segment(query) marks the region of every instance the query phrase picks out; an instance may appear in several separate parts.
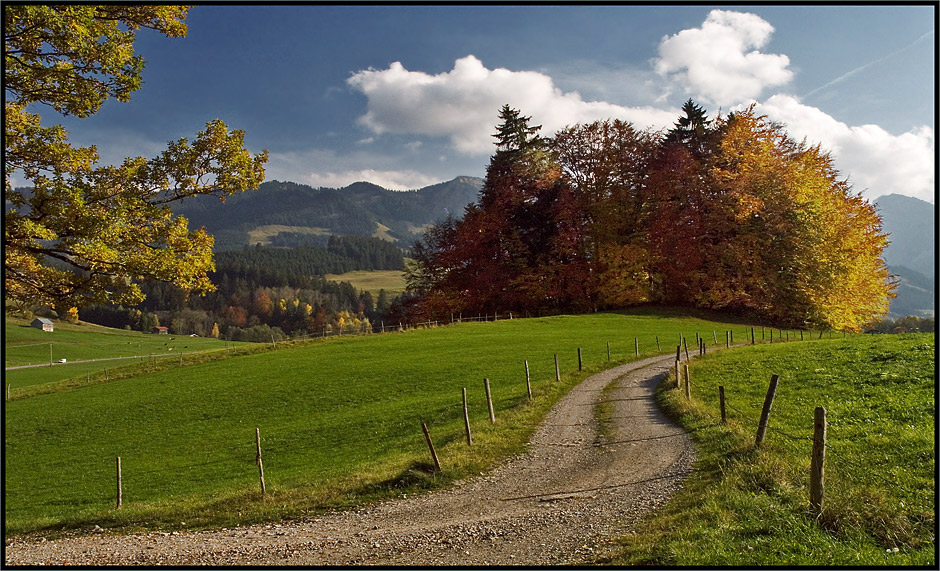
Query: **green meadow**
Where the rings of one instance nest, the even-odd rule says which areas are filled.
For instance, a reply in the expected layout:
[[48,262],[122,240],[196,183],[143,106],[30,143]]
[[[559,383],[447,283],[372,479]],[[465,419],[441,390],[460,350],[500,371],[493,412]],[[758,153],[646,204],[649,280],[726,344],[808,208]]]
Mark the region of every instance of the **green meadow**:
[[[660,404],[690,432],[698,450],[696,469],[667,506],[622,540],[622,552],[610,562],[620,565],[689,566],[872,566],[899,565],[936,567],[936,391],[935,334],[860,335],[808,343],[781,343],[743,348],[694,360],[690,368],[692,401],[672,378],[660,387]],[[809,479],[814,410],[818,406],[826,408],[828,424],[824,495],[821,514],[809,509]],[[754,447],[757,426],[771,375],[780,375],[764,444]],[[728,423],[720,423],[719,385],[725,388]]]
[[[46,365],[5,371],[4,379],[14,396],[23,388],[89,375],[103,374],[106,367],[110,371],[156,360],[177,360],[181,354],[191,357],[195,353],[223,350],[231,345],[242,346],[246,343],[232,343],[211,338],[153,334],[109,328],[82,322],[75,324],[57,321],[53,332],[45,332],[29,326],[29,320],[6,316],[4,330],[5,367],[15,367],[27,365]],[[61,359],[66,359],[66,363],[57,363]]]
[[[551,405],[576,383],[593,372],[636,358],[657,354],[674,352],[680,336],[723,340],[725,329],[734,328],[736,339],[744,339],[746,327],[704,314],[697,318],[661,310],[479,322],[380,335],[321,339],[290,347],[259,346],[254,352],[210,362],[168,368],[108,382],[62,387],[5,403],[5,519],[7,534],[98,525],[126,530],[212,527],[296,517],[436,487],[480,471],[521,448]],[[420,425],[427,423],[442,463],[443,473],[433,473]],[[255,457],[255,428],[260,429],[267,495],[261,496]],[[461,388],[467,387],[474,446],[465,446]],[[122,457],[123,507],[115,509],[115,457]],[[489,423],[483,388],[483,377],[490,378],[497,424]],[[528,360],[535,400],[527,400],[524,361]],[[554,354],[558,354],[561,382],[555,381]],[[583,370],[578,371],[577,349],[582,348]]]

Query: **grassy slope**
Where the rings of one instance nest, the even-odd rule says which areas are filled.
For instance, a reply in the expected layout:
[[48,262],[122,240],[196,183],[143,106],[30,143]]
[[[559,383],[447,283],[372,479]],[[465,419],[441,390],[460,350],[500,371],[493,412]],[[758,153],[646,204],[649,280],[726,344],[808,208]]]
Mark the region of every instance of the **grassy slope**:
[[[698,469],[668,506],[624,541],[624,551],[613,563],[670,566],[847,565],[936,565],[935,505],[935,340],[933,334],[860,336],[814,342],[767,345],[710,356],[691,365],[693,401],[687,403],[683,390],[661,387],[661,402],[693,435],[699,451]],[[814,407],[825,406],[829,417],[824,510],[818,521],[808,508],[808,483]],[[764,446],[754,450],[756,426],[771,373],[781,375]],[[728,426],[720,426],[717,385],[724,385],[730,409]]]
[[[641,356],[655,353],[657,335],[668,353],[680,335],[726,329],[723,324],[647,311],[632,315],[604,314],[477,323],[369,337],[335,338],[285,350],[249,355],[8,402],[6,407],[5,512],[7,532],[96,524],[116,526],[173,527],[184,521],[191,525],[222,525],[298,515],[394,494],[400,485],[437,485],[478,471],[521,447],[550,405],[587,373],[607,366],[606,342],[610,342],[614,362],[634,358],[634,336],[639,336]],[[427,454],[419,423],[428,423],[446,471],[444,476],[426,476]],[[468,387],[475,445],[469,451],[463,442],[460,388]],[[268,498],[258,494],[254,439],[255,426],[261,428]],[[115,456],[122,456],[125,507],[113,511]],[[482,387],[483,376],[492,381],[498,427],[489,427]],[[536,402],[526,404],[523,359],[529,359]],[[553,357],[558,352],[563,382],[555,384]],[[582,347],[586,371],[577,373],[577,347]]]
[[349,282],[357,289],[370,292],[376,299],[381,289],[385,289],[389,296],[403,293],[405,289],[404,272],[396,270],[357,270],[341,274],[327,274],[325,278],[332,281],[341,282]]
[[18,389],[98,372],[106,368],[113,369],[135,363],[134,359],[99,361],[92,363],[76,363],[76,361],[150,355],[178,358],[180,353],[187,354],[198,352],[224,349],[228,343],[215,339],[172,335],[166,336],[109,328],[87,323],[71,324],[55,321],[55,332],[45,332],[29,326],[27,320],[6,316],[4,332],[5,367],[34,364],[49,364],[51,342],[53,362],[65,357],[69,362],[48,367],[10,370],[5,372],[4,381],[12,387],[14,393]]

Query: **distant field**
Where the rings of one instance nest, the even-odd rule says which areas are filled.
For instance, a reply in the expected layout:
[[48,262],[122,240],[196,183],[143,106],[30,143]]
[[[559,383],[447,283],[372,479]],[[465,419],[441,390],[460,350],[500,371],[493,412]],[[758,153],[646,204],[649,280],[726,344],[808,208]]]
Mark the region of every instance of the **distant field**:
[[[684,390],[669,388],[661,392],[662,403],[690,431],[699,451],[697,469],[665,509],[623,540],[624,552],[613,564],[675,567],[846,566],[850,567],[918,565],[936,569],[936,421],[935,334],[900,335],[860,335],[815,342],[765,345],[707,356],[691,365],[693,402],[686,401]],[[818,405],[827,408],[828,426],[823,513],[817,518],[809,509],[809,476],[814,410]],[[763,447],[754,449],[756,428],[771,374],[781,376]],[[725,386],[729,423],[721,426],[717,386]]]
[[404,272],[397,270],[386,270],[364,271],[350,271],[343,274],[326,274],[326,279],[339,282],[348,282],[358,289],[368,291],[375,299],[381,289],[385,289],[388,295],[392,296],[403,293],[405,289]]
[[[223,349],[230,345],[244,345],[244,343],[231,343],[211,338],[153,334],[109,328],[87,323],[72,324],[56,321],[54,332],[45,332],[29,326],[27,320],[7,316],[4,331],[5,367],[42,364],[48,366],[5,371],[4,383],[14,389],[56,381],[71,377],[96,373],[107,368],[114,368],[134,363],[136,356],[138,361],[148,359],[151,355],[160,358],[213,350]],[[57,362],[64,358],[67,362],[63,365]],[[78,361],[98,360],[84,363]]]
[[[568,389],[592,372],[636,358],[633,339],[638,338],[641,357],[657,354],[657,336],[663,353],[672,353],[680,335],[722,339],[728,324],[652,310],[626,314],[613,313],[474,323],[380,335],[319,340],[305,345],[146,374],[133,378],[6,402],[5,509],[7,533],[91,525],[157,528],[220,526],[298,516],[437,486],[478,472],[508,454],[519,451],[543,415]],[[445,474],[429,476],[427,451],[420,428],[422,421],[430,426]],[[267,498],[258,492],[254,428],[261,428]],[[475,446],[465,447],[460,388],[467,387]],[[115,456],[122,456],[125,507],[113,510]],[[497,424],[488,423],[482,378],[491,380]],[[529,360],[535,401],[527,402],[523,360]],[[554,353],[558,354],[562,382],[554,382]],[[745,325],[733,325],[737,339],[744,339]],[[584,371],[578,371],[577,349],[582,348]]]

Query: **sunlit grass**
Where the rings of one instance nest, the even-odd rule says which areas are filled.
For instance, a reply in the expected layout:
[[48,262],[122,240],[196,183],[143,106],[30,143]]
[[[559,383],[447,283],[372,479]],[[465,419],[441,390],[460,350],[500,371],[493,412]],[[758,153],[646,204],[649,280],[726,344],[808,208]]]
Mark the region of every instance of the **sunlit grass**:
[[[691,364],[693,401],[667,383],[660,388],[660,403],[691,433],[700,454],[696,469],[667,507],[623,541],[624,550],[614,563],[676,566],[841,565],[936,565],[935,526],[935,359],[933,334],[861,336],[815,342],[768,345],[717,354]],[[821,515],[810,511],[808,494],[813,415],[816,406],[826,407],[829,421],[824,505]],[[771,373],[781,376],[764,445],[754,448],[756,428]],[[729,408],[727,425],[721,426],[717,386],[724,385]]]

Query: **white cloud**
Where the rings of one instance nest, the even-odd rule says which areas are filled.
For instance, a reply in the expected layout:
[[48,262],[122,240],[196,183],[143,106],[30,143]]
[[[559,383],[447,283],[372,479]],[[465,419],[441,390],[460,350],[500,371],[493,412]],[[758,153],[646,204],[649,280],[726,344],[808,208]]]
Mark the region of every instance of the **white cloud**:
[[775,29],[769,23],[754,14],[719,10],[712,10],[700,28],[687,29],[663,38],[659,47],[659,57],[653,60],[656,71],[669,78],[694,97],[712,104],[727,106],[759,96],[765,87],[785,84],[791,80],[793,73],[787,69],[789,58],[785,55],[761,53],[758,49],[766,45]]
[[362,165],[376,166],[394,160],[394,158],[375,154],[355,153],[339,155],[334,150],[318,149],[299,152],[271,152],[266,169],[266,179],[297,182],[315,187],[341,188],[360,181],[370,182],[391,190],[407,190],[416,189],[441,182],[442,178],[406,168],[362,168]]
[[546,135],[571,124],[610,118],[618,118],[632,122],[638,127],[664,128],[673,125],[678,111],[666,111],[650,107],[628,108],[604,102],[586,102],[575,92],[563,93],[547,75],[532,71],[512,71],[501,68],[489,70],[476,57],[469,55],[456,61],[453,70],[436,75],[406,70],[400,62],[394,62],[385,70],[370,69],[356,73],[348,81],[349,85],[363,92],[368,98],[367,112],[359,118],[359,123],[376,134],[391,133],[447,137],[457,151],[467,154],[490,154],[494,149],[492,134],[498,121],[498,110],[504,103],[521,110],[524,115],[532,116],[533,124],[541,124]]
[[928,126],[918,127],[900,135],[893,135],[877,125],[850,126],[839,121],[817,108],[805,105],[796,98],[788,95],[774,95],[756,106],[756,111],[784,125],[790,136],[798,140],[805,138],[809,144],[820,143],[823,149],[830,151],[840,172],[849,179],[855,189],[871,200],[885,194],[897,193],[933,202],[935,190],[934,165],[936,159],[934,148],[934,130]]
[[438,178],[428,176],[413,170],[385,170],[364,169],[336,172],[311,172],[307,174],[303,183],[316,187],[322,186],[324,187],[341,188],[356,182],[369,182],[390,190],[410,190],[417,189],[441,182]]

